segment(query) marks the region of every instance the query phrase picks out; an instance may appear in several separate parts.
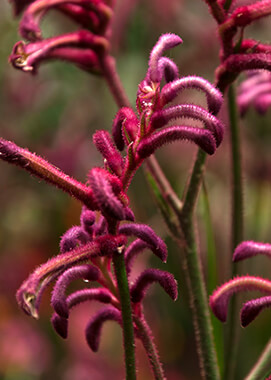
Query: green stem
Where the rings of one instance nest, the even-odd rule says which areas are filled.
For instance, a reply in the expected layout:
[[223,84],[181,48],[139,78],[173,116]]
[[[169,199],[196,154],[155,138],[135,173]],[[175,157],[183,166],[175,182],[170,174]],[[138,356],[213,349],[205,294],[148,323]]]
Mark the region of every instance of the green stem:
[[121,306],[122,318],[123,336],[125,356],[126,374],[126,380],[136,380],[135,352],[134,334],[134,330],[132,316],[132,312],[130,298],[130,294],[126,271],[124,257],[123,253],[115,253],[113,256],[113,261],[119,292]]
[[270,372],[271,362],[271,339],[270,339],[267,344],[264,350],[250,372],[249,373],[245,378],[244,380],[262,380],[269,369]]
[[198,256],[193,219],[194,211],[202,180],[204,165],[206,158],[206,154],[201,150],[199,150],[197,156],[186,195],[182,211],[179,218],[185,240],[184,251],[185,255],[184,260],[185,270],[190,300],[190,305],[192,310],[194,326],[195,330],[197,347],[200,361],[201,374],[203,379],[216,380],[220,378],[217,362],[216,354],[207,297],[206,289],[199,256]]
[[235,97],[235,90],[232,84],[228,91],[228,108],[230,121],[231,143],[231,147],[233,178],[233,194],[232,231],[232,250],[234,250],[239,243],[243,240],[243,189],[242,170],[241,155],[240,138],[240,134],[238,124],[238,120],[237,107]]
[[135,317],[134,318],[135,323],[137,327],[139,336],[145,349],[148,356],[155,380],[166,380],[161,363],[159,359],[158,353],[154,343],[151,331],[146,321],[142,316],[141,318]]
[[162,171],[162,170],[154,156],[150,156],[146,161],[148,169],[149,170],[157,185],[165,201],[175,212],[175,213],[179,213],[182,208],[182,203],[172,188],[169,182]]
[[[240,136],[238,125],[237,107],[235,97],[235,90],[232,84],[228,91],[228,109],[229,115],[231,148],[232,166],[232,187],[233,191],[232,200],[232,235],[231,254],[232,254],[237,245],[243,240],[243,191],[242,170],[241,159]],[[229,380],[233,379],[234,375],[238,350],[239,335],[238,330],[239,323],[238,310],[238,297],[234,296],[229,311],[229,317],[226,332],[225,363],[225,368],[224,379]],[[240,269],[240,265],[235,264],[232,268],[232,277],[236,276]]]

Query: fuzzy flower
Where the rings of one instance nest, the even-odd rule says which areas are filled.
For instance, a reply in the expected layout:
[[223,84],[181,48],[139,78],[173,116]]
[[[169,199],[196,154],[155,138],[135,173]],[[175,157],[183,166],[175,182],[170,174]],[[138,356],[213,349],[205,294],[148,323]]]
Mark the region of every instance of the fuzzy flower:
[[247,72],[248,76],[240,85],[238,89],[238,95],[237,100],[240,112],[243,117],[250,106],[254,106],[257,112],[261,114],[265,114],[271,105],[271,74],[269,71],[259,70]]
[[[139,85],[137,97],[138,117],[131,108],[123,107],[116,116],[113,128],[113,136],[116,146],[122,151],[127,144],[128,148],[127,154],[131,157],[130,165],[136,167],[144,159],[148,157],[161,147],[173,141],[182,140],[192,141],[209,154],[213,154],[222,141],[224,132],[224,125],[214,116],[219,112],[222,102],[222,94],[206,80],[198,76],[179,77],[179,72],[175,63],[163,55],[167,50],[175,47],[182,43],[181,38],[174,34],[164,34],[159,39],[150,54],[148,69],[146,76]],[[207,99],[208,109],[192,104],[177,104],[172,106],[168,105],[176,99],[182,91],[190,88],[204,93]],[[203,127],[195,127],[187,123],[187,119],[193,119],[201,122]],[[180,119],[184,119],[184,123],[179,125]],[[179,121],[174,125],[175,120]]]
[[[86,213],[90,221],[93,222],[94,212],[83,208],[81,218],[81,225],[73,227],[64,234],[60,243],[61,253],[36,269],[21,286],[17,293],[17,299],[19,304],[26,313],[38,318],[39,307],[43,292],[50,283],[55,282],[51,298],[51,303],[54,310],[52,321],[55,330],[63,339],[68,337],[68,322],[70,310],[80,303],[97,301],[104,304],[110,304],[110,306],[97,312],[91,320],[86,329],[86,339],[91,349],[97,352],[103,323],[110,319],[122,323],[120,308],[120,302],[114,273],[109,269],[111,260],[114,253],[123,254],[124,250],[131,251],[136,242],[141,242],[141,249],[148,248],[164,262],[167,258],[166,246],[149,226],[137,224],[126,224],[121,227],[117,236],[113,236],[109,234],[106,220],[101,215],[100,219],[105,220],[104,232],[102,236],[96,234],[99,229],[100,220],[88,225],[88,230],[85,229],[86,219]],[[173,276],[169,272],[153,269],[147,269],[141,273],[134,283],[130,283],[131,298],[135,315],[139,316],[141,312],[142,302],[149,286],[155,282],[159,284],[174,301],[177,297],[177,284]],[[66,295],[67,290],[72,281],[83,279],[82,285],[87,282],[94,282],[91,288],[86,287]],[[136,236],[136,240],[128,245],[125,236]],[[131,253],[125,256],[126,265],[131,267]],[[103,273],[106,266],[107,274]]]
[[[217,318],[223,322],[225,322],[227,318],[227,311],[230,298],[233,294],[243,291],[258,291],[265,294],[265,296],[251,300],[243,304],[240,317],[242,326],[244,327],[251,323],[264,308],[271,307],[271,281],[260,277],[250,276],[245,276],[237,277],[227,282],[218,288],[210,297],[210,307]],[[245,241],[238,245],[233,256],[233,261],[238,261],[261,254],[271,257],[271,244],[259,243],[252,241]]]
[[[139,326],[143,324],[143,302],[149,288],[154,283],[160,285],[170,298],[175,301],[178,295],[177,284],[172,274],[158,269],[144,269],[133,282],[130,275],[137,255],[148,249],[164,263],[167,259],[167,248],[164,242],[151,227],[137,222],[129,205],[128,189],[133,176],[145,159],[162,146],[175,140],[185,140],[192,141],[209,154],[213,154],[222,141],[224,129],[223,125],[216,116],[222,104],[222,95],[215,87],[201,77],[193,76],[179,78],[178,68],[172,60],[163,56],[166,51],[182,43],[181,37],[173,34],[166,34],[161,36],[151,52],[146,77],[139,85],[136,104],[137,112],[128,107],[121,108],[115,117],[111,134],[105,130],[96,131],[92,141],[103,157],[103,166],[90,168],[86,183],[82,183],[70,177],[42,158],[4,139],[0,139],[0,158],[21,168],[63,190],[77,199],[82,205],[80,225],[74,226],[64,233],[60,241],[60,253],[34,270],[17,291],[17,301],[21,308],[28,314],[38,319],[40,305],[43,293],[49,284],[55,283],[51,298],[51,304],[54,310],[51,321],[56,332],[63,338],[67,338],[69,329],[69,317],[72,309],[82,302],[99,302],[107,305],[93,316],[87,326],[85,332],[87,343],[94,352],[98,350],[103,325],[106,321],[113,320],[122,326],[122,290],[118,286],[118,273],[114,259],[122,254],[127,274],[128,288],[130,297],[135,335],[146,343]],[[83,19],[79,22],[77,10],[84,12],[84,17],[90,12],[93,17],[97,16],[98,23],[104,21],[108,25],[110,2],[99,0],[53,0],[49,3],[42,0],[35,0],[26,7],[20,31],[32,41],[28,44],[18,43],[15,47],[11,60],[15,66],[27,71],[34,71],[41,62],[54,56],[79,51],[76,64],[84,64],[85,52],[92,53],[93,64],[101,62],[101,57],[108,52],[108,40],[105,31],[93,26],[86,30],[82,30],[49,39],[43,39],[39,27],[39,22],[49,8],[55,7],[83,25]],[[171,101],[176,101],[179,93],[188,88],[203,92],[207,100],[207,109],[193,104],[180,104],[170,105]],[[203,127],[196,127],[185,124],[167,125],[181,118],[198,120]],[[72,282],[82,280],[82,289],[69,293],[69,287]],[[91,288],[86,283],[91,282]]]
[[[96,73],[101,73],[100,60],[104,53],[109,47],[109,41],[105,35],[109,30],[109,23],[113,14],[112,5],[109,5],[107,1],[97,0],[54,0],[50,1],[40,0],[29,0],[19,1],[13,0],[15,14],[23,13],[19,28],[19,32],[23,38],[29,41],[29,44],[22,41],[15,44],[9,59],[13,66],[25,72],[35,73],[41,63],[56,59],[67,61],[72,63],[84,70]],[[47,13],[51,8],[63,14],[79,25],[80,29],[74,32],[48,38],[44,40],[40,25],[42,20]]]

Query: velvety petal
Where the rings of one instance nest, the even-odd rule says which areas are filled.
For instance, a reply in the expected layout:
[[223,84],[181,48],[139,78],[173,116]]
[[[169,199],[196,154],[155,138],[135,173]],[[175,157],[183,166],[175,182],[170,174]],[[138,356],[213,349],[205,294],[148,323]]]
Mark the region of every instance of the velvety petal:
[[16,296],[19,306],[28,314],[37,318],[40,299],[40,292],[44,290],[45,286],[52,281],[58,276],[73,265],[78,264],[100,254],[100,246],[98,242],[94,241],[66,253],[58,255],[50,259],[45,263],[38,267],[36,269],[24,282],[18,290]]
[[219,146],[223,138],[224,131],[224,127],[222,123],[214,116],[203,108],[199,106],[192,104],[181,104],[158,111],[153,114],[151,121],[152,125],[155,129],[160,128],[164,126],[169,122],[176,119],[181,118],[190,118],[202,121],[207,129],[212,132],[217,142],[217,146]]
[[163,34],[159,39],[152,50],[150,56],[149,63],[149,67],[147,76],[150,80],[151,81],[155,83],[160,83],[162,79],[164,72],[160,69],[164,69],[162,65],[159,65],[159,61],[165,51],[174,47],[182,43],[182,39],[178,36],[174,34],[169,33],[167,34]]
[[67,252],[81,245],[85,244],[90,240],[88,235],[83,229],[81,226],[74,226],[65,232],[60,241],[60,249],[61,253]]
[[155,255],[159,257],[163,262],[166,262],[167,256],[167,248],[163,240],[148,226],[144,224],[139,224],[133,223],[135,224],[122,224],[119,228],[119,233],[129,236],[135,236],[137,237],[148,244]]
[[152,249],[146,242],[140,239],[137,239],[129,245],[125,252],[125,262],[127,275],[129,275],[131,271],[133,262],[134,260],[137,256],[139,254],[144,250],[150,248],[148,249]]
[[120,325],[122,320],[120,311],[112,307],[106,307],[98,312],[90,321],[87,326],[85,332],[87,342],[89,346],[93,352],[97,352],[98,350],[101,336],[101,332],[103,325],[105,322],[110,320],[118,322]]
[[[104,49],[108,49],[108,41],[103,37],[97,36],[86,30],[81,30],[76,32],[65,34],[58,36],[27,44],[21,41],[15,44],[12,53],[9,58],[14,67],[27,72],[35,72],[36,67],[41,63],[39,62],[52,58],[56,49],[63,48],[85,48],[94,50]],[[94,60],[93,65],[97,65],[97,60]],[[93,55],[93,60],[95,56]]]
[[227,318],[227,312],[229,300],[232,295],[237,292],[244,291],[250,291],[257,290],[262,292],[271,294],[271,281],[259,277],[247,276],[241,276],[243,277],[238,277],[231,280],[221,286],[214,292],[210,298],[210,306],[213,312],[217,318],[223,322],[225,322]]
[[126,215],[125,216],[124,206],[121,202],[116,195],[116,190],[115,186],[118,186],[117,177],[116,178],[116,182],[111,182],[108,173],[100,168],[93,168],[89,173],[88,178],[90,186],[92,190],[95,201],[98,205],[102,213],[106,217],[111,217],[118,220],[124,220]]
[[21,148],[12,142],[0,138],[0,159],[20,167],[34,175],[57,187],[73,196],[82,202],[91,209],[95,209],[96,205],[93,198],[91,189],[85,185],[68,176],[59,169],[42,158],[33,153],[30,152],[26,149]]
[[131,294],[131,298],[132,302],[137,303],[142,301],[146,294],[147,289],[155,282],[159,283],[160,285],[165,291],[174,301],[177,299],[178,295],[177,283],[173,275],[168,272],[155,269],[147,269],[139,276],[134,284],[131,288],[130,292]]
[[112,133],[113,138],[117,147],[121,152],[124,148],[125,142],[128,144],[135,139],[138,131],[138,121],[136,115],[132,109],[127,107],[122,107],[118,112],[115,117],[113,122]]
[[233,260],[234,262],[246,259],[247,258],[255,256],[260,254],[265,255],[271,258],[271,246],[270,244],[251,241],[244,241],[236,247],[236,248],[233,255]]
[[271,307],[271,296],[268,296],[259,298],[246,302],[243,306],[241,312],[241,323],[243,327],[245,327],[253,321],[264,308]]
[[223,100],[222,93],[221,95],[220,91],[206,80],[200,77],[194,76],[189,76],[182,78],[169,83],[164,86],[161,92],[161,103],[166,104],[170,102],[175,98],[176,98],[179,93],[185,89],[192,88],[201,91],[205,93],[207,99],[208,107],[209,111],[214,114],[218,113],[221,107]]
[[106,161],[106,163],[113,172],[115,174],[119,176],[121,176],[123,168],[123,161],[122,157],[118,151],[117,150],[114,144],[108,131],[100,130],[95,132],[93,136],[93,140],[94,144]]
[[77,266],[67,269],[64,273],[60,275],[54,287],[51,298],[51,302],[54,309],[61,317],[68,318],[69,314],[69,308],[66,299],[66,290],[71,282],[77,279],[82,279],[90,281],[94,281],[98,280],[99,276],[99,270],[95,267],[91,265],[80,265],[82,266]]
[[142,158],[147,158],[152,154],[159,148],[167,144],[180,140],[185,140],[192,141],[197,144],[200,148],[210,155],[214,154],[216,147],[216,142],[212,134],[207,130],[201,128],[186,126],[171,126],[142,139],[138,146],[137,151],[138,155]]

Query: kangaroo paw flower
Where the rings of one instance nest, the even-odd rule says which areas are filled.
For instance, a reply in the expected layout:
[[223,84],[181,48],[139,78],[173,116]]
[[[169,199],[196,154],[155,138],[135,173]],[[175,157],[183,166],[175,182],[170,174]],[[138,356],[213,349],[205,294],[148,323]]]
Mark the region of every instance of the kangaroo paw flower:
[[182,43],[182,39],[178,36],[174,34],[165,34],[160,37],[158,41],[152,50],[150,55],[149,64],[148,76],[150,80],[151,81],[155,83],[160,83],[162,79],[163,75],[163,71],[162,72],[161,68],[163,69],[163,65],[159,65],[159,60],[161,59],[162,55],[165,51],[170,49]]
[[254,299],[245,303],[242,308],[241,311],[241,323],[243,327],[245,327],[251,323],[258,315],[262,310],[268,307],[271,307],[271,296],[267,296],[255,299]]
[[116,145],[121,152],[125,147],[125,143],[129,146],[130,142],[135,140],[138,130],[138,125],[139,123],[136,115],[132,109],[127,107],[122,107],[118,112],[115,117],[113,122],[112,133],[113,138]]
[[90,238],[92,238],[95,220],[96,220],[96,213],[90,210],[83,206],[82,211],[80,216],[80,220],[81,226],[85,232],[86,231]]
[[175,301],[178,296],[177,283],[173,275],[168,272],[155,269],[148,269],[141,273],[141,274],[138,278],[135,283],[131,288],[131,298],[132,302],[137,303],[142,301],[145,296],[147,290],[150,285],[155,282],[158,282],[168,295]]
[[190,118],[202,121],[207,129],[213,134],[216,140],[218,147],[223,139],[224,127],[222,123],[214,116],[201,107],[191,104],[182,104],[167,108],[163,110],[155,112],[152,117],[151,121],[152,125],[155,129],[160,128],[164,126],[169,122],[176,119],[181,118]]
[[34,175],[57,187],[73,196],[91,209],[95,209],[96,207],[92,194],[92,192],[90,188],[70,177],[54,166],[42,158],[30,152],[26,149],[21,148],[12,142],[0,138],[0,159],[20,167]]
[[76,265],[92,257],[101,254],[100,245],[97,241],[93,241],[68,252],[55,256],[39,267],[27,278],[18,290],[16,295],[19,306],[28,314],[36,318],[38,317],[38,312],[41,296],[46,287],[62,273],[67,269],[73,265]]
[[118,177],[114,176],[108,176],[109,173],[104,170],[100,168],[93,168],[89,173],[88,177],[90,186],[93,192],[94,198],[104,216],[108,216],[118,220],[124,220],[126,216],[124,210],[124,206],[115,193],[120,193],[120,187],[118,181]]
[[135,224],[122,224],[119,229],[119,233],[129,236],[135,236],[137,237],[149,245],[154,254],[160,258],[163,262],[166,262],[167,256],[167,248],[163,240],[158,236],[155,233],[149,226],[143,224],[139,224],[133,223]]
[[[112,295],[108,290],[104,289],[96,288],[98,289],[83,289],[75,292],[69,295],[66,299],[66,303],[68,310],[68,315],[70,309],[79,304],[85,302],[93,301],[97,301],[103,303],[110,303],[112,299]],[[59,315],[58,313],[54,313],[51,319],[51,322],[56,332],[64,339],[68,338],[68,319],[63,315]]]
[[239,87],[238,90],[237,102],[240,110],[241,116],[244,116],[249,107],[252,106],[261,114],[265,113],[271,105],[271,72],[264,70],[256,70],[248,73],[248,78],[243,81]]
[[97,352],[98,350],[101,336],[101,332],[103,325],[105,322],[110,320],[118,322],[120,325],[122,322],[122,320],[120,311],[112,307],[106,307],[98,312],[90,321],[87,326],[86,329],[85,333],[87,342],[89,346],[93,352]]
[[131,269],[133,262],[137,255],[147,248],[152,249],[151,246],[144,241],[140,239],[137,239],[129,245],[125,252],[125,259],[126,269],[127,275],[129,275],[131,271]]
[[108,131],[98,130],[93,136],[93,141],[96,147],[103,156],[106,161],[106,163],[113,172],[115,174],[120,177],[122,173],[123,167],[123,161],[122,157],[115,147],[110,135]]
[[67,252],[74,249],[78,246],[84,245],[85,244],[89,241],[89,237],[87,233],[79,226],[76,226],[71,228],[67,231],[65,233],[62,237],[60,241],[60,251],[63,253]]
[[159,148],[169,143],[179,140],[189,140],[194,142],[203,150],[207,153],[211,155],[215,153],[216,147],[216,142],[212,134],[207,130],[200,128],[185,126],[171,126],[142,139],[138,146],[137,153],[142,158],[147,158],[152,154]]
[[185,89],[191,88],[199,90],[205,93],[207,100],[209,112],[214,113],[212,114],[217,114],[221,107],[223,100],[222,95],[219,90],[212,85],[206,80],[200,77],[194,76],[189,76],[174,81],[167,84],[163,88],[161,92],[161,103],[165,105],[170,102],[175,98],[176,98],[179,93]]
[[271,257],[271,245],[266,243],[260,243],[252,241],[245,241],[238,245],[234,252],[233,256],[233,260],[234,262],[246,259],[247,258],[262,254],[263,255],[267,255],[265,256]]
[[73,267],[65,271],[58,279],[54,287],[51,298],[51,302],[54,309],[59,315],[67,319],[69,315],[69,309],[66,300],[65,292],[69,284],[73,281],[80,278],[91,281],[96,281],[99,277],[99,270],[91,265],[83,265],[79,266]]
[[249,276],[242,276],[231,280],[218,288],[212,295],[210,298],[210,306],[212,310],[215,315],[220,321],[225,322],[227,318],[227,312],[229,300],[232,295],[237,292],[244,291],[250,291],[257,290],[271,295],[271,281],[259,277]]

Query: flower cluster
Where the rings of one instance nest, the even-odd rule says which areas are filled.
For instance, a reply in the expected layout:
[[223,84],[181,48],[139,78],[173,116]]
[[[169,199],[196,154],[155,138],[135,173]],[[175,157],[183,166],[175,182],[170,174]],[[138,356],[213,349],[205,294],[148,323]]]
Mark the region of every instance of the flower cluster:
[[[68,333],[68,320],[70,309],[82,302],[97,301],[108,305],[96,314],[91,320],[86,329],[87,342],[93,351],[97,351],[99,342],[100,332],[103,322],[110,320],[114,320],[121,324],[121,308],[116,280],[111,269],[111,261],[113,254],[124,255],[127,273],[130,274],[133,261],[137,255],[147,249],[151,251],[165,263],[167,256],[167,250],[165,244],[148,225],[133,223],[125,223],[120,226],[115,237],[108,232],[108,221],[103,215],[97,220],[96,213],[83,206],[81,217],[81,225],[70,228],[62,237],[60,243],[60,254],[50,260],[36,269],[21,286],[17,293],[17,299],[19,304],[25,312],[37,318],[41,297],[45,289],[51,282],[56,281],[51,297],[51,301],[54,311],[52,322],[55,329],[61,337],[66,338]],[[140,316],[141,312],[141,304],[148,288],[154,282],[159,283],[174,301],[177,297],[177,285],[175,279],[170,273],[156,269],[145,269],[132,284],[130,281],[130,293],[135,315]],[[66,291],[70,283],[77,279],[82,279],[88,282],[95,282],[96,286],[75,291],[67,296]],[[127,237],[136,237],[133,242],[127,245]]]
[[[208,154],[213,154],[222,141],[224,129],[223,125],[216,117],[222,103],[222,94],[206,80],[196,76],[180,78],[176,64],[171,60],[163,56],[165,51],[180,44],[182,40],[175,34],[166,34],[161,36],[150,55],[149,65],[145,79],[140,83],[137,96],[137,114],[132,108],[126,107],[121,108],[113,121],[112,136],[108,131],[100,130],[93,135],[93,143],[102,155],[104,163],[103,167],[94,167],[89,171],[86,185],[77,181],[65,174],[42,158],[3,139],[0,140],[0,158],[21,167],[72,195],[83,204],[80,225],[72,227],[63,236],[60,243],[60,253],[36,269],[26,280],[17,292],[18,303],[27,314],[37,317],[42,294],[48,285],[55,282],[51,300],[54,311],[52,322],[55,329],[64,339],[68,335],[68,318],[71,309],[80,303],[94,300],[108,305],[93,316],[86,329],[86,339],[91,349],[97,352],[102,324],[108,320],[113,320],[122,325],[123,320],[121,298],[114,258],[121,255],[124,259],[128,281],[129,295],[132,305],[133,325],[136,335],[146,343],[138,326],[142,321],[142,301],[149,286],[154,282],[158,282],[174,301],[177,297],[177,284],[172,274],[156,269],[145,269],[133,283],[129,277],[135,257],[146,249],[150,250],[164,263],[167,257],[167,249],[165,244],[148,225],[134,223],[134,215],[129,206],[127,191],[133,175],[147,157],[164,144],[177,140],[188,140],[195,143]],[[171,101],[176,100],[179,93],[188,88],[199,90],[206,95],[208,110],[194,104],[180,104],[168,106]],[[97,286],[85,288],[66,295],[66,290],[70,283],[77,279],[95,282]],[[42,41],[33,43],[39,47],[38,59],[30,62],[35,55],[27,55],[23,67],[34,67],[41,57],[48,57],[46,48]],[[202,122],[202,128],[188,125],[166,125],[179,118],[193,119]],[[36,1],[27,8],[28,12],[38,2]],[[95,6],[102,5],[103,1],[94,1]],[[131,237],[135,237],[134,242],[126,241]],[[126,156],[121,153],[126,146]]]
[[[214,115],[218,113],[222,103],[222,95],[215,87],[201,77],[191,76],[179,78],[179,73],[176,64],[168,58],[162,56],[165,51],[182,43],[181,37],[171,34],[166,34],[161,36],[150,55],[149,66],[146,76],[139,86],[137,98],[137,105],[138,117],[132,109],[127,107],[121,108],[116,117],[113,126],[113,135],[116,146],[121,150],[128,145],[128,155],[132,156],[130,163],[132,167],[137,167],[143,159],[147,158],[163,145],[178,140],[187,140],[195,143],[208,154],[213,154],[223,139],[224,126]],[[179,104],[172,106],[168,106],[172,101],[176,100],[182,91],[190,88],[204,92],[207,98],[208,110],[194,104]],[[190,126],[186,123],[181,125],[167,125],[182,118],[198,120],[203,123],[204,128]],[[161,88],[162,80],[165,80],[165,85]]]
[[238,89],[238,95],[237,100],[240,112],[243,117],[250,106],[254,106],[257,112],[261,114],[265,114],[271,105],[271,74],[269,71],[259,70],[252,70],[247,73],[247,78],[241,84]]
[[[85,70],[93,72],[101,72],[100,62],[101,58],[109,46],[108,37],[110,33],[110,22],[113,12],[113,3],[109,0],[55,0],[51,1],[41,0],[27,0],[23,1],[13,0],[15,14],[23,13],[19,28],[19,32],[23,38],[29,41],[27,44],[22,41],[17,42],[14,47],[10,57],[10,61],[14,67],[27,72],[35,73],[38,67],[42,62],[54,59],[58,59],[68,61],[75,64]],[[43,39],[40,24],[44,16],[52,9],[62,13],[81,27],[78,31]]]
[[270,0],[263,0],[242,6],[238,6],[233,2],[234,7],[227,8],[225,1],[217,2],[207,1],[218,24],[218,30],[221,41],[221,62],[216,71],[216,79],[217,87],[223,91],[235,80],[240,73],[249,70],[264,69],[270,71],[271,67],[271,48],[269,44],[263,44],[256,40],[244,38],[245,32],[245,28],[252,23],[271,14]]
[[[251,323],[263,309],[271,306],[271,281],[260,277],[250,276],[245,276],[237,277],[227,282],[221,286],[214,292],[210,298],[210,306],[217,318],[223,322],[225,322],[227,317],[227,310],[230,297],[236,292],[247,291],[259,291],[268,295],[254,299],[245,303],[242,307],[241,312],[241,325],[244,327]],[[271,258],[271,244],[261,243],[250,241],[245,241],[238,245],[234,253],[233,260],[235,262],[258,255],[265,255]]]

